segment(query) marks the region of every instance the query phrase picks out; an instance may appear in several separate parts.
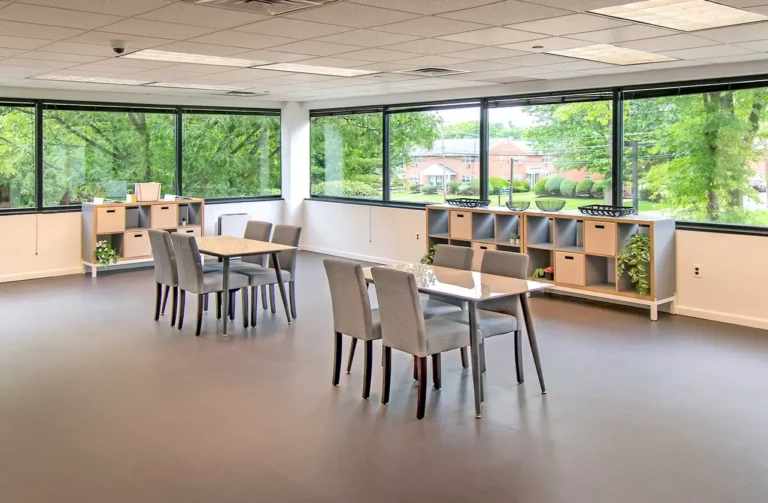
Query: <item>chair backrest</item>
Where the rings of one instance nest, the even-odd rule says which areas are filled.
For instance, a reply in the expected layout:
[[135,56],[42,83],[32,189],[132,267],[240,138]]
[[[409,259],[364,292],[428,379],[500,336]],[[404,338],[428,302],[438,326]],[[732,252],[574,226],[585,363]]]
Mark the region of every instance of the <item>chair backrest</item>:
[[[243,238],[261,241],[269,241],[272,229],[272,222],[254,221],[248,221],[246,227]],[[252,263],[264,266],[266,264],[267,256],[246,256],[241,258],[242,262]]]
[[413,274],[384,267],[374,267],[372,271],[378,300],[382,334],[382,344],[411,354],[420,357],[428,356],[426,352],[425,324],[415,279]]
[[441,244],[436,247],[433,261],[433,265],[443,267],[465,270],[471,270],[474,256],[474,249],[467,247]]
[[[481,268],[481,272],[494,275],[520,279],[526,279],[529,259],[528,255],[519,253],[503,251],[489,251],[484,252]],[[519,319],[520,309],[520,303],[518,297],[510,297],[508,298],[498,299],[482,302],[479,307],[485,309],[512,315]]]
[[172,233],[171,237],[175,251],[178,271],[178,285],[180,289],[192,293],[203,293],[203,275],[202,262],[198,247],[194,236],[177,233]]
[[[302,230],[301,227],[286,225],[275,225],[272,237],[272,242],[274,243],[298,247]],[[295,279],[295,273],[297,249],[293,250],[278,253],[281,270],[288,271],[292,274],[292,279]]]
[[174,286],[178,285],[177,266],[172,241],[170,235],[167,231],[154,229],[149,229],[148,231],[154,262],[154,267],[156,282],[169,286]]
[[334,259],[325,259],[324,264],[330,288],[334,323],[334,331],[364,340],[371,340],[373,333],[373,325],[370,300],[368,295],[362,267],[358,263]]

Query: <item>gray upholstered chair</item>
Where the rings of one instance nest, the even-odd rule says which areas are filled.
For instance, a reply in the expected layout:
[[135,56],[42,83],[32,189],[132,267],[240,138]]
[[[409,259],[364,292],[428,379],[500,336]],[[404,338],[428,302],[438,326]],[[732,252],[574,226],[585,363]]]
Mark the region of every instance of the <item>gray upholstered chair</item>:
[[[522,351],[521,344],[520,302],[518,297],[509,297],[500,299],[488,300],[478,304],[477,324],[479,329],[483,332],[485,339],[495,336],[510,333],[514,333],[514,340],[516,371],[518,382],[523,383]],[[526,279],[529,257],[525,254],[502,251],[485,251],[481,267],[481,272],[494,275],[520,279]],[[439,318],[469,325],[468,311],[462,311],[444,315]],[[483,370],[485,370],[485,354],[484,349],[481,353]],[[485,344],[483,338],[483,350]]]
[[[276,272],[270,258],[270,267],[256,270],[252,267],[232,266],[238,273],[248,276],[251,287],[269,286],[269,293],[272,313],[276,313],[276,308],[274,287],[277,283]],[[297,319],[295,296],[295,285],[297,249],[277,253],[280,265],[282,281],[289,283],[289,289],[291,318]],[[298,247],[301,233],[301,227],[286,225],[276,225],[270,242],[291,246]],[[256,320],[254,315],[252,323],[255,327]],[[253,310],[254,314],[256,310],[253,305]]]
[[[230,270],[237,272],[244,273],[249,270],[253,272],[262,272],[266,269],[268,255],[262,255],[260,256],[249,256],[243,257],[237,262],[231,263]],[[253,221],[247,222],[243,238],[260,241],[269,241],[271,234],[273,225],[271,222],[259,221]],[[251,322],[252,326],[256,326],[258,290],[257,287],[251,287]],[[266,286],[262,286],[261,292],[263,301],[266,309]]]
[[[223,293],[223,273],[203,273],[201,256],[194,236],[176,233],[172,233],[171,237],[176,256],[180,294],[178,329],[181,330],[183,325],[185,306],[185,293],[188,292],[197,295],[197,316],[196,335],[200,336],[204,298],[207,293]],[[243,315],[244,327],[248,327],[248,278],[230,271],[228,286],[229,290],[242,289],[243,301]]]
[[[171,238],[167,231],[154,229],[149,229],[148,231],[154,262],[154,268],[156,283],[156,292],[155,321],[158,321],[161,314],[164,315],[170,289],[173,288],[172,314],[171,317],[171,326],[175,326],[177,309],[178,289],[178,279],[176,261]],[[164,293],[162,296],[162,308],[161,305],[161,293],[164,286]]]
[[373,341],[381,338],[381,327],[378,308],[372,310],[362,267],[357,263],[333,259],[325,259],[324,264],[330,288],[334,322],[334,363],[332,385],[337,386],[339,382],[341,368],[342,350],[342,335],[350,336],[354,346],[359,338],[365,345],[365,357],[363,391],[362,395],[365,400],[370,396],[371,380],[373,361]]
[[[426,358],[431,355],[433,362],[433,376],[435,389],[442,387],[439,377],[440,353],[469,346],[469,331],[466,325],[440,318],[424,319],[419,296],[414,276],[410,273],[383,267],[373,267],[372,272],[376,288],[379,305],[384,356],[384,375],[382,383],[382,403],[388,403],[390,391],[391,369],[391,349],[396,349],[410,354],[416,357],[418,362],[418,394],[417,419],[423,419],[425,410],[426,398],[427,367]],[[480,331],[477,336],[483,337]]]

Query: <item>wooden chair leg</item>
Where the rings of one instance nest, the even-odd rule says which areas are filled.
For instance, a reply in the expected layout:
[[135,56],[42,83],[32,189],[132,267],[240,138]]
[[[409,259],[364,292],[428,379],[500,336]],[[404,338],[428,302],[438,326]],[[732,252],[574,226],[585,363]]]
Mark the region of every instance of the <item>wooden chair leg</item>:
[[267,310],[268,308],[268,304],[267,289],[266,285],[262,285],[261,287],[261,291],[262,303],[263,310]]
[[466,369],[469,367],[468,363],[467,348],[462,348],[460,349],[462,369]]
[[441,389],[441,354],[440,353],[432,355],[433,384],[435,389]]
[[381,404],[387,404],[389,400],[390,394],[391,368],[391,348],[389,347],[383,346],[383,353],[384,363],[382,383],[382,391]]
[[289,293],[290,305],[291,315],[293,319],[297,319],[296,301],[295,296],[295,282],[290,280],[289,285]]
[[203,309],[205,301],[205,294],[199,294],[197,297],[197,309],[196,332],[196,336],[199,336],[201,332]]
[[339,383],[341,367],[342,351],[342,334],[339,332],[335,332],[334,339],[334,364],[332,380],[332,385],[336,387]]
[[524,375],[522,355],[522,334],[520,330],[514,332],[515,361],[516,367],[516,374],[518,383],[524,383]]
[[171,324],[172,328],[176,324],[177,314],[178,296],[179,290],[178,286],[174,286],[172,294],[172,307]]
[[161,302],[162,290],[162,286],[158,281],[156,284],[156,296],[155,309],[154,320],[158,322],[160,315]]
[[242,305],[243,327],[248,329],[249,323],[249,310],[248,297],[248,293],[249,287],[245,287],[241,289]]
[[356,338],[352,338],[352,340],[349,353],[347,366],[346,373],[350,374],[357,343],[357,339]]
[[181,289],[180,294],[179,310],[178,321],[178,329],[181,330],[183,325],[185,308],[185,291]]
[[364,354],[365,363],[364,366],[364,380],[363,393],[362,397],[365,399],[368,399],[370,395],[371,382],[372,376],[373,348],[373,341],[365,341]]
[[276,313],[275,289],[275,285],[269,285],[270,307],[271,313],[274,314]]
[[216,314],[217,320],[220,320],[222,316],[221,309],[222,311],[222,296],[221,292],[217,292],[216,295]]
[[258,307],[257,309],[258,295],[258,287],[251,287],[251,326],[256,328],[257,322],[257,315]]
[[161,310],[160,314],[163,315],[165,314],[166,307],[170,289],[170,286],[166,285],[164,288],[164,292]]
[[425,413],[427,386],[427,357],[420,357],[418,360],[418,394],[417,415],[417,419],[423,419]]
[[413,378],[414,380],[418,380],[418,358],[415,356],[413,356]]

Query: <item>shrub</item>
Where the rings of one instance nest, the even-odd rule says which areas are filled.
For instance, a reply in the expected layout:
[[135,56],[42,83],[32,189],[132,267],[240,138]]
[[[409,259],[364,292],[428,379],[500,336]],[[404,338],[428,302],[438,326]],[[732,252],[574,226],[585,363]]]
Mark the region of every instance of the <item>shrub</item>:
[[447,193],[453,195],[457,194],[458,193],[461,186],[462,185],[458,182],[452,181],[447,184]]
[[475,187],[470,184],[464,184],[459,187],[458,194],[464,196],[475,196],[479,195],[479,187]]
[[513,191],[517,193],[518,192],[524,193],[525,192],[529,192],[531,189],[530,183],[526,181],[519,180],[515,180],[513,183]]
[[417,194],[421,192],[422,187],[423,186],[419,184],[415,184],[411,186],[411,191],[413,194]]
[[537,181],[537,182],[534,187],[534,194],[537,196],[542,196],[547,195],[546,184],[547,186],[548,179],[546,178],[542,178]]
[[641,188],[639,192],[639,197],[641,201],[661,202],[661,195],[657,193],[653,190],[648,188]]
[[434,185],[428,185],[423,187],[422,192],[424,194],[430,195],[434,194],[437,194],[438,190],[438,187]]
[[489,194],[494,195],[499,195],[500,189],[509,187],[509,182],[502,178],[497,177],[493,177],[489,179]]
[[601,196],[604,194],[605,188],[608,184],[607,180],[599,180],[593,184],[592,190],[592,194],[595,196]]
[[560,186],[564,180],[564,177],[561,175],[555,175],[548,178],[546,184],[546,190],[547,194],[552,195],[558,195],[560,188]]
[[362,198],[368,198],[377,197],[378,193],[377,189],[363,182],[346,180],[332,181],[318,183],[311,186],[311,194],[316,195],[321,195],[339,197]]
[[594,182],[590,179],[585,178],[579,182],[576,186],[576,194],[582,196],[588,196],[590,193],[594,184]]
[[575,194],[575,190],[577,185],[576,181],[565,179],[561,184],[559,190],[562,195],[568,197],[573,197]]

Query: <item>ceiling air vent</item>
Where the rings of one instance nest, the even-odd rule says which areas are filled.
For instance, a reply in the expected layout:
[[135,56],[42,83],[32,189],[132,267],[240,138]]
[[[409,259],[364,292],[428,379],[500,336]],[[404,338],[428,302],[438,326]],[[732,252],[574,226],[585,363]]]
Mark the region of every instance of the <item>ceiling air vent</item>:
[[404,70],[393,72],[395,73],[428,77],[432,77],[447,76],[468,73],[468,71],[459,70],[434,67],[425,67],[414,69]]
[[278,15],[303,9],[325,5],[337,2],[338,0],[182,0],[187,3],[225,8],[265,15]]

